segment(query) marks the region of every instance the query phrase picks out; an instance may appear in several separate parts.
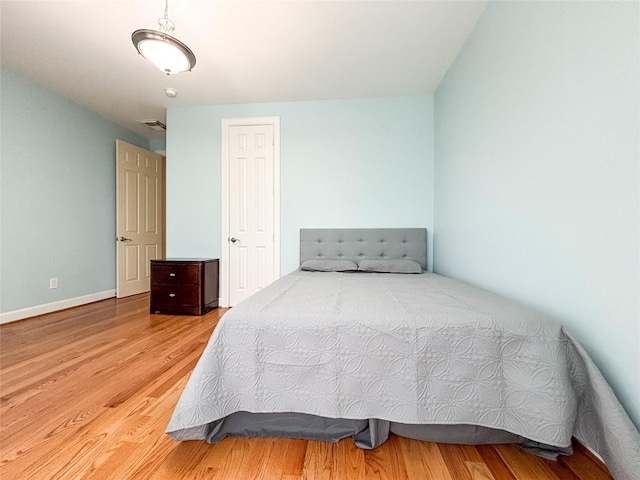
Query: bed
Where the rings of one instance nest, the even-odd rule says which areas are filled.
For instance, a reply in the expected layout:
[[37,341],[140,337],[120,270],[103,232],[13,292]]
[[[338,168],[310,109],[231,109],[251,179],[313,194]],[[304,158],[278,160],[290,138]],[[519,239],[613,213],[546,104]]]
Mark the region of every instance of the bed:
[[221,319],[186,386],[166,430],[174,440],[205,440],[213,444],[227,436],[258,436],[303,438],[334,441],[351,436],[360,448],[374,448],[385,442],[390,433],[420,440],[465,444],[514,443],[548,459],[571,451],[572,435],[600,454],[616,479],[635,479],[640,462],[640,435],[587,353],[560,323],[524,306],[465,283],[427,272],[426,229],[302,229],[300,233],[300,267],[232,308]]

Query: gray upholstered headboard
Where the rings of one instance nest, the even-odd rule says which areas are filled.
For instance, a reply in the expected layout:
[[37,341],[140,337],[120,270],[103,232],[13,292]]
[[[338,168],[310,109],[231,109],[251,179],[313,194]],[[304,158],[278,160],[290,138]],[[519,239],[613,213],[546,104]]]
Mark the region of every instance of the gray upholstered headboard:
[[420,264],[423,270],[427,270],[427,233],[425,228],[390,228],[386,229],[370,228],[360,229],[300,229],[300,264],[307,260],[314,259],[342,259],[355,261],[375,259],[403,259],[416,261]]

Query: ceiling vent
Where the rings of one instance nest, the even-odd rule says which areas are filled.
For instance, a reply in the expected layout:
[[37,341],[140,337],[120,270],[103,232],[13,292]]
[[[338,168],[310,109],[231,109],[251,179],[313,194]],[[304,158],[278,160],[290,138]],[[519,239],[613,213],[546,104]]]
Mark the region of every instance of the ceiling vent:
[[166,131],[166,125],[161,122],[157,120],[138,120],[137,122],[144,125],[148,126],[150,128],[155,131]]

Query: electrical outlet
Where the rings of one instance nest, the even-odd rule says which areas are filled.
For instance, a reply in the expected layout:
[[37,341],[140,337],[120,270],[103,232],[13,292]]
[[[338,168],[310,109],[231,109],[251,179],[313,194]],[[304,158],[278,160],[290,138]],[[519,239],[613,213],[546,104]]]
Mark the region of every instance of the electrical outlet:
[[51,289],[55,289],[58,288],[58,278],[50,278],[49,284],[49,288]]

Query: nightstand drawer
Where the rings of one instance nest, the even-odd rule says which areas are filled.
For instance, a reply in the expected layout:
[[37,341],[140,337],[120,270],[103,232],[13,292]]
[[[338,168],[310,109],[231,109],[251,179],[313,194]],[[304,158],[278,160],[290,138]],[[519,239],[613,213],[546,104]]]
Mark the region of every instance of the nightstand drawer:
[[151,279],[150,312],[177,315],[202,315],[218,306],[218,287],[219,265],[218,259],[172,258],[174,259],[152,259],[150,265]]
[[192,305],[199,306],[200,298],[200,292],[198,286],[180,286],[156,285],[151,292],[151,303],[154,305],[160,305],[173,306],[182,305],[187,306]]
[[200,281],[200,270],[198,265],[154,265],[151,280],[154,285],[199,285]]

